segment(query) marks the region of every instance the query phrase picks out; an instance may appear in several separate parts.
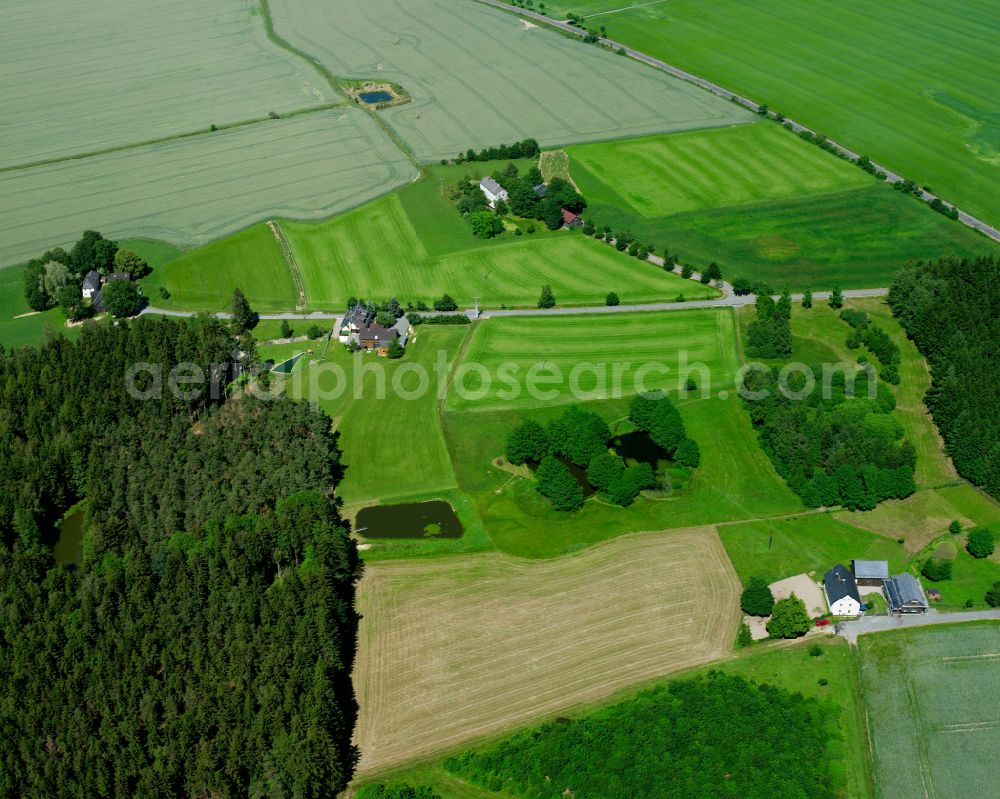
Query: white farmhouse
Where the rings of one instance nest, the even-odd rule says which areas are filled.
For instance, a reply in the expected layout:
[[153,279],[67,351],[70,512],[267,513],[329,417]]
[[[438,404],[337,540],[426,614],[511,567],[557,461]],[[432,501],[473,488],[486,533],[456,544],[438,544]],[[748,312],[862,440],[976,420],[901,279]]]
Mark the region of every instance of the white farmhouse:
[[861,601],[854,575],[842,565],[838,564],[824,575],[824,587],[831,614],[835,616],[858,616],[861,612]]
[[484,177],[479,184],[482,191],[486,197],[488,203],[491,208],[495,207],[497,201],[500,200],[507,202],[509,198],[508,192],[491,177]]

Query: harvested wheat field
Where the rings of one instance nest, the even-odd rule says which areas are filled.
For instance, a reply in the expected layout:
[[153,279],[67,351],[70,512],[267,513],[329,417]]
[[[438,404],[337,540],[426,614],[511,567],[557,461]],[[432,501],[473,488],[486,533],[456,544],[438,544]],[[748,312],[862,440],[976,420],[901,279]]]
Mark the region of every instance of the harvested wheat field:
[[713,529],[709,528],[627,536],[554,561],[526,561],[497,553],[435,559],[369,563],[358,600],[363,617],[354,682],[361,710],[355,738],[362,751],[360,771],[369,774],[608,695],[631,684],[719,658],[728,653],[739,615],[739,582]]

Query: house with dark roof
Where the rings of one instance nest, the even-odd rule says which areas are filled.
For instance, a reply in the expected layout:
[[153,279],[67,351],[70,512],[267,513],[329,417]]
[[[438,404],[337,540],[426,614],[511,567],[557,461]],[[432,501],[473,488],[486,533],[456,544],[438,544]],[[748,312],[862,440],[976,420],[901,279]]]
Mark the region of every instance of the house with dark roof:
[[852,570],[856,584],[860,587],[875,587],[881,589],[885,580],[889,579],[889,573],[888,562],[883,560],[852,560]]
[[928,610],[929,604],[918,579],[908,572],[891,577],[884,582],[884,591],[890,613],[899,614],[905,614],[924,613]]
[[362,328],[366,328],[371,322],[375,315],[365,307],[359,305],[351,308],[345,316],[339,332],[339,341],[344,344],[349,343],[359,332]]
[[861,612],[861,600],[857,585],[853,574],[841,564],[839,564],[827,572],[824,577],[824,588],[828,605],[833,616],[858,616]]
[[81,290],[83,299],[93,299],[94,294],[100,290],[101,284],[101,275],[95,270],[90,270],[84,277]]
[[495,180],[491,177],[484,177],[480,182],[480,189],[484,194],[490,207],[493,208],[499,200],[506,202],[509,198],[508,192]]
[[380,355],[387,355],[390,344],[399,339],[399,332],[394,328],[388,328],[376,323],[360,330],[357,335],[358,343],[362,349],[373,351]]
[[126,272],[113,272],[108,276],[107,282],[123,281],[127,282],[131,281],[131,277],[130,273]]
[[564,208],[562,210],[563,225],[567,228],[574,228],[583,224],[582,219],[576,214]]

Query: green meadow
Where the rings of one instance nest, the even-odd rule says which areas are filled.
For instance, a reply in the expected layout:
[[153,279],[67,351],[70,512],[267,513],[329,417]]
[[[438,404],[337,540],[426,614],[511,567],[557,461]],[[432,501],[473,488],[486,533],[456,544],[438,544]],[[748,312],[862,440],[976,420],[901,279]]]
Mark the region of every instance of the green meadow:
[[994,246],[985,238],[883,185],[856,167],[805,142],[771,122],[752,125],[669,135],[646,139],[570,147],[570,172],[589,202],[588,215],[598,225],[627,230],[697,267],[718,261],[727,278],[746,277],[796,289],[888,286],[897,268],[911,260],[989,252]]
[[583,400],[614,399],[661,388],[672,392],[683,389],[688,369],[698,384],[698,392],[731,391],[737,366],[733,313],[728,309],[610,315],[586,315],[555,317],[496,317],[477,324],[464,359],[456,371],[455,381],[446,403],[447,410],[487,410],[538,406]]
[[11,348],[38,345],[47,334],[61,333],[72,339],[78,334],[80,328],[67,328],[65,314],[58,308],[42,312],[32,312],[24,298],[24,269],[19,267],[0,270],[0,346]]
[[[635,259],[575,232],[540,230],[545,226],[536,222],[536,232],[516,236],[511,232],[483,243],[473,238],[466,223],[448,201],[441,197],[433,176],[421,185],[387,196],[341,216],[316,224],[282,223],[302,272],[310,307],[341,310],[350,296],[382,300],[395,296],[403,303],[422,301],[429,304],[446,292],[465,308],[478,298],[481,306],[534,307],[544,283],[551,286],[559,305],[601,305],[610,290],[618,293],[623,303],[634,303],[715,297],[718,291]],[[417,204],[434,211],[438,218],[412,220],[410,212]],[[419,194],[420,204],[407,196],[412,190]]]
[[683,212],[719,208],[776,199],[800,198],[870,185],[871,176],[772,124],[759,123],[719,129],[568,147],[572,174],[587,197],[599,202],[623,201],[636,213],[649,219]]
[[[267,225],[260,224],[221,240],[185,253],[161,268],[156,268],[143,282],[145,292],[155,307],[217,312],[231,309],[233,289],[240,287],[253,308],[259,311],[276,310],[287,311],[296,308],[297,298],[291,274],[273,233]],[[164,299],[159,291],[162,286],[170,293],[170,299]]]
[[[606,26],[611,37],[761,102],[931,188],[950,201],[996,225],[1000,219],[1000,116],[996,102],[996,72],[1000,57],[1000,5],[982,0],[902,0],[892,3],[842,2],[790,3],[784,0],[754,2],[683,0],[668,3],[632,4],[608,0],[586,3],[589,12],[623,10],[591,18],[589,27]],[[562,0],[549,13],[568,11],[587,12]]]

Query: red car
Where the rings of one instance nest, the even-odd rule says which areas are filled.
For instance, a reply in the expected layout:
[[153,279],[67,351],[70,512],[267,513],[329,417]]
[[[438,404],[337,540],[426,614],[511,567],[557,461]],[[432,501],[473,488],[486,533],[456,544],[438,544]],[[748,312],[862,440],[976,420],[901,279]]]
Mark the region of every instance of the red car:
[[818,619],[815,624],[817,627],[821,627],[826,626],[830,624],[830,620],[828,619]]

